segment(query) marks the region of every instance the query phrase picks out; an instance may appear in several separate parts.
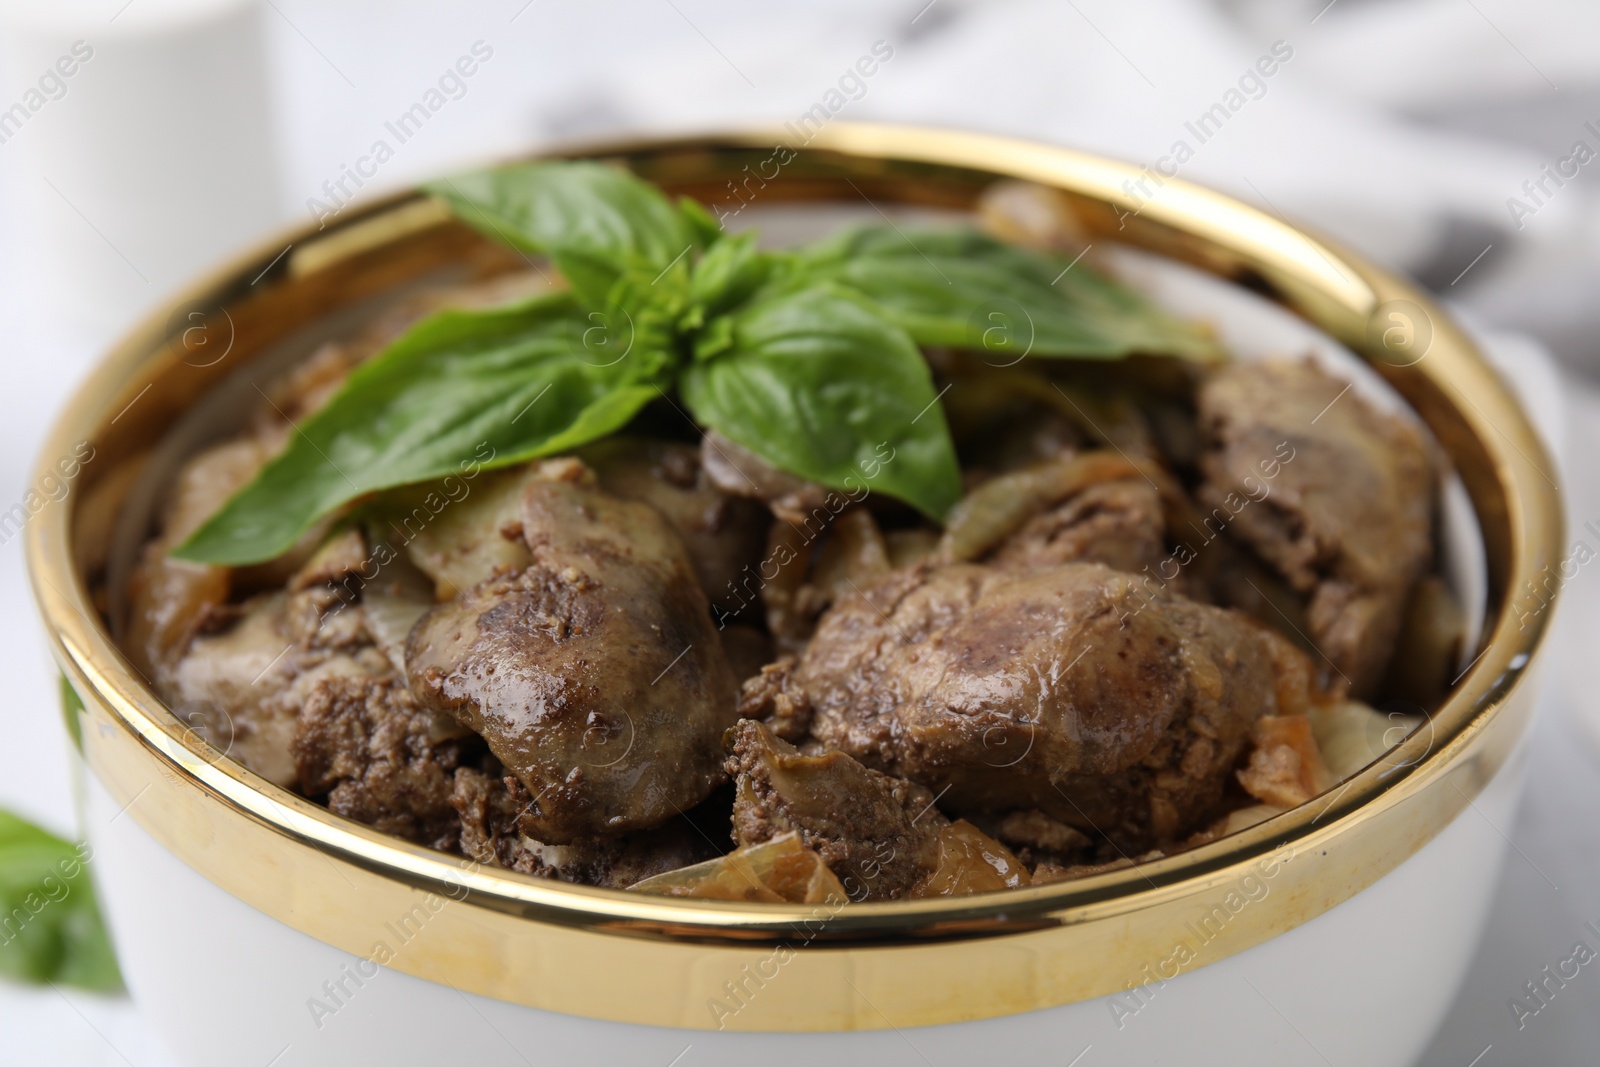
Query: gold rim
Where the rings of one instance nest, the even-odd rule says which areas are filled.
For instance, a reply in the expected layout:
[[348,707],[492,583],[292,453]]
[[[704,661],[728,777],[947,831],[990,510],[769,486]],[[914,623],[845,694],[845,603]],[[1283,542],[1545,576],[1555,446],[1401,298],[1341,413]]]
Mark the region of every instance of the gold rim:
[[[1325,241],[1211,191],[1172,179],[1148,202],[1124,186],[1141,172],[1105,159],[997,137],[907,128],[837,124],[825,128],[759,192],[775,201],[828,199],[965,206],[985,181],[1021,177],[1068,191],[1090,230],[1185,260],[1268,293],[1365,356],[1416,407],[1456,462],[1482,525],[1489,563],[1490,604],[1481,655],[1434,718],[1431,736],[1415,735],[1333,795],[1191,852],[1082,880],[964,898],[853,905],[820,921],[812,906],[706,903],[571,886],[472,865],[347,822],[211,753],[164,707],[109,639],[72,556],[71,525],[82,490],[41,512],[27,528],[27,556],[34,590],[59,663],[86,703],[83,751],[104,783],[146,829],[197,870],[261,910],[335,945],[370,956],[386,914],[425,893],[449,899],[392,967],[505,999],[578,1014],[660,1025],[803,1030],[918,1025],[1025,1010],[1126,989],[1203,904],[1271,866],[1275,903],[1242,911],[1182,969],[1220,959],[1314,917],[1368,885],[1425,844],[1469,803],[1506,759],[1528,720],[1529,687],[1520,685],[1550,612],[1522,627],[1507,600],[1560,557],[1561,506],[1542,445],[1510,393],[1462,333],[1419,291]],[[481,244],[414,192],[349,213],[323,230],[300,226],[220,269],[133,330],[75,396],[45,444],[41,472],[85,437],[115,458],[141,444],[217,379],[202,373],[175,385],[172,309],[220,306],[270,338],[297,324],[283,306],[309,319],[390,282],[409,256],[481,257]],[[612,144],[561,154],[616,158],[670,189],[711,200],[784,141],[774,130],[711,137]],[[1416,309],[1432,324],[1432,348],[1413,366],[1389,366],[1370,334],[1375,313],[1396,300]],[[805,946],[783,962],[783,991],[753,998],[727,1018],[708,1008],[730,973],[771,960],[777,944]],[[158,383],[148,413],[121,418],[146,383]],[[559,968],[516,958],[510,947],[560,961]],[[1027,959],[1029,977],[1017,978],[1001,961]],[[668,989],[651,983],[662,967],[675,976]]]

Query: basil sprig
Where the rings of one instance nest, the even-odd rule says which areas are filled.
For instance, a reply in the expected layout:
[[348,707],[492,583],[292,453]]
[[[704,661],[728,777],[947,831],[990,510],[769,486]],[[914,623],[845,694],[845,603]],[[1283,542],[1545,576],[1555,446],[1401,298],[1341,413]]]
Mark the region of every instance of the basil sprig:
[[298,425],[287,447],[173,553],[194,561],[238,566],[279,556],[322,516],[377,490],[446,476],[471,463],[493,468],[569,450],[620,430],[652,399],[677,393],[692,416],[784,470],[826,486],[850,490],[865,483],[940,519],[960,494],[960,475],[945,417],[919,344],[986,348],[999,354],[1116,358],[1136,351],[1203,357],[1212,351],[1206,336],[1083,266],[1015,248],[973,232],[855,229],[793,252],[762,252],[751,234],[725,236],[702,206],[687,200],[674,204],[656,187],[616,168],[589,162],[543,162],[501,168],[430,185],[466,223],[526,253],[548,256],[571,290],[492,310],[445,311],[424,320],[356,370],[329,403]]
[[120,974],[98,910],[87,870],[87,851],[9,813],[0,810],[0,976],[37,983],[52,982],[96,990],[114,990],[121,986]]

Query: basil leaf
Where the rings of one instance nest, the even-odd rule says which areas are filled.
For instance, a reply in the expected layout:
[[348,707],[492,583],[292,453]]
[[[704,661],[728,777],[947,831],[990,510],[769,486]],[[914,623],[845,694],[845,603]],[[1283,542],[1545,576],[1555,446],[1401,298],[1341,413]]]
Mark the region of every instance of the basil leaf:
[[905,501],[937,519],[960,497],[960,477],[955,453],[928,367],[911,338],[874,306],[843,287],[825,283],[755,301],[728,316],[731,345],[718,355],[692,363],[680,377],[680,391],[693,416],[784,470],[835,489],[881,491]]
[[773,256],[757,250],[755,233],[747,233],[724,239],[711,246],[695,265],[690,280],[690,298],[708,318],[745,301],[767,281],[773,267]]
[[548,255],[586,306],[602,307],[618,277],[631,270],[653,277],[691,248],[696,236],[684,216],[657,187],[617,168],[593,162],[541,162],[498,168],[432,183],[424,187],[445,200],[462,220],[487,234],[523,251]]
[[657,351],[628,350],[633,338],[612,336],[601,312],[582,313],[568,294],[554,294],[493,310],[447,310],[422,321],[377,356],[356,368],[333,399],[298,426],[287,447],[172,554],[193,561],[237,565],[269,559],[282,553],[321,516],[366,493],[477,468],[499,467],[579,446],[620,429],[657,393],[657,384],[669,380],[670,356]]
[[1081,264],[1019,248],[971,230],[894,229],[870,226],[850,230],[800,251],[796,276],[801,285],[824,277],[855,289],[880,306],[920,344],[982,349],[1013,360],[1028,355],[1111,359],[1135,353],[1175,355],[1198,359],[1214,359],[1220,351],[1205,330],[1167,314],[1136,293]]
[[94,990],[115,990],[122,983],[86,869],[87,851],[13,815],[0,810],[0,975],[27,982],[68,984]]
[[710,249],[726,235],[719,222],[700,202],[686,196],[679,198],[678,203],[680,211],[696,245],[704,249]]

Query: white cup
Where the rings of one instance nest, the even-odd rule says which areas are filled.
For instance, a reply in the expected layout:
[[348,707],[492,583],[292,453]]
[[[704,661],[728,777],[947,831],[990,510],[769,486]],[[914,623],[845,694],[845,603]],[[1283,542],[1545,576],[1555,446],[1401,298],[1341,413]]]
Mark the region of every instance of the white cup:
[[0,67],[6,74],[0,97],[0,156],[17,153],[10,184],[19,201],[25,269],[40,272],[51,310],[92,336],[115,332],[179,284],[260,236],[283,218],[261,15],[258,0],[3,0],[0,4]]

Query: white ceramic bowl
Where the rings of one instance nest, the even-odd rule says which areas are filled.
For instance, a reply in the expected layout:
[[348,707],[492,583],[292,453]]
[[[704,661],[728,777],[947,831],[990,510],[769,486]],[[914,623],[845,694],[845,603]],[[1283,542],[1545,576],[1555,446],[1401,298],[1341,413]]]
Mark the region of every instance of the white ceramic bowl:
[[[962,899],[854,906],[820,918],[809,909],[664,900],[540,882],[390,840],[271,786],[209,749],[170,715],[117,652],[95,605],[140,533],[164,464],[230,422],[227,379],[237,387],[418,283],[507,269],[499,255],[415,196],[394,197],[329,229],[276,240],[195,289],[131,335],[74,402],[45,451],[51,457],[90,428],[99,453],[119,459],[153,448],[141,473],[122,478],[123,538],[107,546],[73,525],[91,505],[48,512],[29,528],[29,564],[58,659],[86,705],[74,719],[87,765],[86,818],[96,881],[130,988],[183,1064],[503,1063],[690,1064],[977,1064],[996,1057],[1051,1064],[1409,1064],[1441,1020],[1481,930],[1522,776],[1521,741],[1534,699],[1528,674],[1547,611],[1520,628],[1507,596],[1559,555],[1559,501],[1537,475],[1543,452],[1515,401],[1462,336],[1421,295],[1355,259],[1237,203],[1176,182],[1135,218],[1121,183],[1133,170],[1103,160],[993,138],[844,125],[828,129],[771,185],[770,200],[805,199],[816,225],[854,192],[889,211],[962,209],[983,182],[1002,174],[1055,184],[1073,194],[1096,241],[1127,240],[1103,264],[1176,311],[1211,320],[1239,358],[1314,353],[1377,403],[1421,414],[1459,470],[1445,492],[1446,572],[1482,628],[1455,692],[1428,725],[1327,797],[1187,854],[1075,882]],[[637,145],[608,151],[668,186],[711,199],[726,176],[772,152],[761,135]],[[1432,338],[1423,356],[1398,360],[1380,344],[1389,314],[1406,314]],[[235,362],[193,360],[174,339],[196,309]],[[91,466],[76,501],[120,479]],[[295,250],[252,282],[291,238]]]

